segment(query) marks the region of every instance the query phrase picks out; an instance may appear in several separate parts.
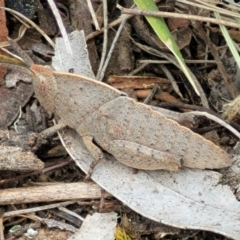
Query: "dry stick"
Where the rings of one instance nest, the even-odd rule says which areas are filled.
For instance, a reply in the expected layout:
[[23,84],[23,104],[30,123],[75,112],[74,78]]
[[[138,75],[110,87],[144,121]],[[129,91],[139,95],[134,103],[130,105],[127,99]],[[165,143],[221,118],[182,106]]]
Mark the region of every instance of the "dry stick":
[[18,35],[16,39],[15,40],[16,42],[20,40],[25,34],[28,29],[31,27],[29,26],[24,25],[26,24],[22,24],[19,29],[18,31]]
[[113,40],[112,44],[110,48],[106,59],[104,64],[102,68],[102,70],[99,76],[99,81],[102,81],[103,78],[107,67],[111,57],[117,41],[125,24],[127,20],[127,18],[125,18],[121,23],[115,36]]
[[[239,10],[239,6],[238,8],[235,7],[231,4],[227,5],[223,5],[223,3],[218,2],[223,6],[230,8],[232,9],[230,10],[226,10],[226,9],[221,7],[217,7],[214,3],[208,3],[207,1],[203,1],[195,0],[194,4],[192,1],[179,0],[177,1],[185,4],[190,5],[191,5],[195,7],[199,7],[201,9],[206,9],[210,11],[214,11],[226,15],[237,18],[239,18],[239,13],[237,12],[232,11],[233,9],[238,10]],[[196,3],[197,2],[199,3]]]
[[107,50],[108,34],[108,15],[107,4],[107,0],[103,0],[103,9],[104,25],[104,34],[103,47],[102,51],[101,60],[99,66],[97,75],[96,79],[98,80],[102,80],[100,78],[103,66],[106,56]]
[[56,208],[58,207],[70,205],[76,203],[76,201],[65,201],[67,202],[63,202],[52,204],[31,208],[24,209],[18,210],[7,212],[4,213],[3,217],[11,217],[16,216],[22,214],[27,214],[40,211]]
[[66,213],[79,219],[79,220],[84,221],[85,219],[81,217],[81,216],[74,212],[65,208],[66,207],[58,207],[58,209]]
[[[5,42],[1,42],[5,44],[0,44],[1,46],[0,45],[1,50],[8,54],[9,56],[14,57],[14,58],[19,60],[22,61],[22,62],[24,66],[24,62],[22,58],[8,50],[9,49],[3,48],[9,46],[9,41]],[[16,41],[20,40],[18,39],[20,38],[16,39],[14,40]]]
[[138,73],[139,72],[148,65],[150,64],[148,62],[144,62],[146,63],[143,63],[137,68],[130,72],[127,76],[132,76]]
[[[138,64],[139,63],[145,64],[143,63],[150,64],[167,64],[171,63],[170,61],[166,60],[138,60]],[[214,60],[185,60],[186,63],[193,64],[216,64],[216,61]]]
[[147,97],[143,102],[144,104],[148,104],[152,99],[158,88],[158,84],[155,83],[154,86],[151,91]]
[[[209,50],[209,46],[207,44],[205,47],[205,53],[204,60],[207,60],[208,58],[208,54],[207,54]],[[206,24],[207,28],[206,29],[206,34],[209,38],[210,34],[210,31],[209,26],[210,28],[210,24],[208,21]],[[204,11],[202,9],[199,11],[199,15],[200,13],[200,11]],[[205,68],[207,65],[208,64],[204,64]]]
[[0,190],[0,205],[17,204],[35,202],[40,202],[61,201],[77,199],[96,199],[100,198],[101,193],[101,189],[97,184],[78,182],[80,183],[63,183],[47,186],[34,187],[16,188],[6,189]]
[[[122,21],[126,19],[126,20],[134,16],[135,15],[123,14],[119,17],[119,18],[110,23],[107,27],[108,29],[120,24]],[[87,41],[94,38],[95,37],[101,34],[104,30],[104,28],[100,28],[102,29],[98,31],[96,31],[86,36],[86,41]]]
[[112,76],[110,77],[109,77],[107,82],[112,86],[115,88],[120,89],[126,88],[143,89],[148,89],[153,87],[155,83],[158,84],[169,84],[171,83],[168,79],[164,78],[148,76]]
[[72,163],[74,161],[71,159],[57,164],[55,164],[51,166],[45,167],[44,169],[28,173],[22,174],[19,176],[13,178],[5,179],[0,180],[0,189],[2,184],[8,184],[6,183],[16,182],[21,180],[27,177],[34,176],[34,175],[43,174],[50,171],[66,166]]
[[96,15],[92,5],[92,2],[89,0],[87,0],[87,3],[89,11],[92,17],[93,22],[95,26],[96,30],[100,30],[99,23],[98,23]]
[[183,97],[177,84],[173,76],[166,66],[162,64],[161,63],[160,67],[162,71],[163,71],[167,78],[171,83],[174,90],[182,100],[183,98]]
[[72,51],[71,45],[65,28],[61,17],[57,8],[54,1],[52,0],[48,0],[48,4],[50,5],[52,12],[56,20],[58,26],[62,35],[65,45],[66,49],[69,54],[73,54]]
[[168,18],[178,18],[192,20],[207,22],[213,23],[216,24],[221,24],[227,26],[236,28],[240,28],[240,24],[223,20],[219,20],[207,17],[203,17],[196,15],[189,15],[185,14],[173,13],[157,11],[148,11],[136,9],[129,9],[121,7],[120,8],[121,12],[127,14],[142,15],[159,17]]

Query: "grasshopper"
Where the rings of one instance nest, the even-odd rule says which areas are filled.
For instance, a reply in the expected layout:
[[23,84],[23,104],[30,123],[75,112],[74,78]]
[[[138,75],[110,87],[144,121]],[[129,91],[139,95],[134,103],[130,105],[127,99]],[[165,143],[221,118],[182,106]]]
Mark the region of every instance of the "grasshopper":
[[[97,162],[103,157],[103,150],[113,155],[117,160],[126,165],[137,169],[150,170],[164,169],[172,171],[177,171],[183,166],[185,167],[203,169],[213,169],[226,167],[232,164],[228,154],[219,147],[183,126],[172,120],[168,119],[158,112],[155,111],[146,105],[135,101],[120,91],[104,83],[82,76],[70,73],[61,72],[57,72],[45,66],[32,64],[27,58],[28,65],[30,65],[30,71],[33,76],[33,86],[36,97],[47,112],[55,114],[61,119],[59,124],[53,127],[56,130],[67,126],[74,129],[81,136],[86,147]],[[15,48],[19,48],[16,44],[11,41]]]

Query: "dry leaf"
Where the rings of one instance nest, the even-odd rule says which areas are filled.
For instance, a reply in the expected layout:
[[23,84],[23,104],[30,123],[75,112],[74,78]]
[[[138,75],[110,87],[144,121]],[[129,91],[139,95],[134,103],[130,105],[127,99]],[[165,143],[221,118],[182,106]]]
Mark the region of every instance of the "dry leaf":
[[[174,173],[166,171],[140,171],[136,174],[132,174],[132,169],[122,164],[111,157],[104,156],[104,159],[96,166],[91,178],[103,188],[134,210],[140,214],[154,221],[181,228],[188,229],[198,229],[216,232],[235,239],[239,239],[240,231],[239,227],[240,223],[239,215],[240,211],[240,205],[231,191],[229,187],[218,184],[221,174],[211,171],[194,170],[184,169],[178,173]],[[61,132],[66,149],[81,169],[87,173],[90,165],[93,159],[89,153],[83,146],[82,139],[74,130],[66,129]]]
[[[217,173],[213,171],[185,169],[180,172],[176,173],[165,171],[140,171],[136,174],[132,174],[132,169],[123,165],[112,158],[107,158],[106,157],[96,166],[91,178],[103,188],[132,209],[142,215],[157,222],[160,222],[168,225],[185,229],[197,229],[215,232],[234,239],[239,239],[240,233],[240,220],[239,216],[240,212],[240,204],[236,199],[229,187],[218,184],[221,174]],[[81,169],[87,173],[90,165],[93,159],[84,147],[80,136],[72,130],[64,130],[62,134],[66,149]]]
[[105,240],[114,240],[114,234],[117,223],[117,213],[112,212],[110,213],[95,213],[91,216],[92,215],[88,215],[85,219],[81,227],[75,234],[71,236],[68,240],[79,240],[77,239],[86,240],[94,239]]

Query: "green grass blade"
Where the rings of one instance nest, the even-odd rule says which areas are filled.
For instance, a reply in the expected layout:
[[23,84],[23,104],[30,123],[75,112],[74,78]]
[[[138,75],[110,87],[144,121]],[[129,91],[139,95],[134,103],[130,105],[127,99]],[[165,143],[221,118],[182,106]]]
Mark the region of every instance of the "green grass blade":
[[[239,69],[240,67],[240,58],[237,50],[233,42],[231,37],[228,32],[225,26],[223,25],[219,25],[222,33],[232,54],[233,55],[235,60],[237,62]],[[215,12],[214,13],[214,14],[217,19],[221,19],[221,17],[219,13]]]

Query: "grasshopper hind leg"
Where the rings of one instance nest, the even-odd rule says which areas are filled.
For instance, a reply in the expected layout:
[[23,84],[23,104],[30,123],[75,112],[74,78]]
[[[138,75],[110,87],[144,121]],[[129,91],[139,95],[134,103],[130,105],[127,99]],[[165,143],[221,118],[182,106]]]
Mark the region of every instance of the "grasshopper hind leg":
[[177,171],[181,168],[183,164],[183,160],[181,158],[169,153],[164,152],[151,148],[133,142],[122,140],[113,140],[109,145],[108,151],[119,161],[128,166],[133,168],[145,170],[152,170],[163,169],[173,171]]

